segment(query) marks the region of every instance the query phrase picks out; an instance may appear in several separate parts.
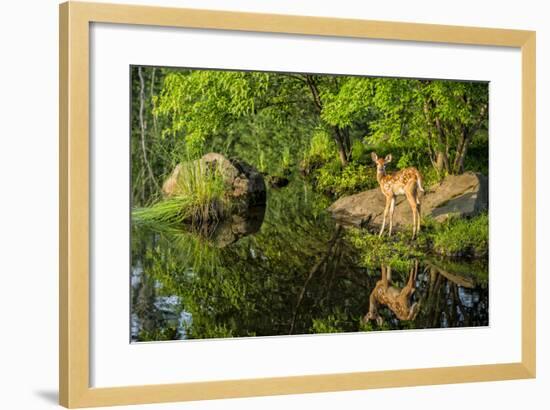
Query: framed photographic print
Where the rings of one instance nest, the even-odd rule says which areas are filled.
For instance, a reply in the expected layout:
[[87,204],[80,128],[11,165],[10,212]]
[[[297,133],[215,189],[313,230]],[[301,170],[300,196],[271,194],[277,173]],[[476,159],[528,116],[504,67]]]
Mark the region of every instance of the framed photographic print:
[[68,408],[512,379],[535,377],[535,33],[528,31],[70,2],[60,5],[60,403]]

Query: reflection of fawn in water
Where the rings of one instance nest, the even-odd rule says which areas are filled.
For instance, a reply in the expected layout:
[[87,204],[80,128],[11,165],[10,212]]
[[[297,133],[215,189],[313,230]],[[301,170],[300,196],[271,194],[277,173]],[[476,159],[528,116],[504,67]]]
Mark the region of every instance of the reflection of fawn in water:
[[410,304],[415,288],[416,277],[418,272],[418,261],[415,261],[413,266],[410,271],[407,284],[401,289],[395,287],[391,285],[391,266],[382,266],[381,271],[381,280],[379,280],[370,295],[369,304],[369,311],[362,320],[366,323],[370,320],[375,320],[379,326],[383,323],[383,319],[378,312],[379,305],[386,305],[396,316],[400,320],[414,320],[420,308],[419,303]]

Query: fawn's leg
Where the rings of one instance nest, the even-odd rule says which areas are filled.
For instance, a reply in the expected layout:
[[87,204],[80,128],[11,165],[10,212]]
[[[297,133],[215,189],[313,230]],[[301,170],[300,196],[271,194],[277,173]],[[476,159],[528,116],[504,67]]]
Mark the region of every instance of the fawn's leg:
[[378,303],[376,299],[376,292],[377,288],[375,287],[372,291],[369,298],[369,309],[367,313],[363,318],[363,322],[367,324],[370,320],[374,320],[378,323],[379,322]]
[[[409,289],[408,293],[410,297],[416,290],[416,280],[418,272],[418,260],[414,260],[414,265],[411,269],[409,280],[407,286]],[[416,317],[420,309],[420,302],[414,302],[412,306],[410,307],[408,316],[408,320],[414,320]]]
[[421,205],[418,191],[416,194],[417,213],[417,226],[416,233],[417,235],[420,231],[421,221]]
[[409,277],[407,282],[400,292],[400,297],[404,299],[409,297],[413,293],[414,285],[414,267],[411,267],[410,271],[409,272]]
[[391,236],[392,232],[393,222],[393,218],[395,207],[395,196],[392,196],[390,204],[389,217],[390,221],[389,222],[389,235],[387,236]]
[[383,221],[381,229],[379,233],[379,236],[382,236],[385,226],[387,214],[388,214],[390,204],[390,200],[389,197],[386,196],[386,202],[383,217]]
[[416,280],[418,268],[418,260],[414,260],[414,264],[411,268],[407,285],[406,285],[409,289],[411,295],[414,291],[416,283]]
[[412,238],[414,239],[416,235],[417,221],[417,206],[416,199],[413,195],[409,190],[405,190],[406,197],[407,199],[411,208],[413,219],[413,229]]

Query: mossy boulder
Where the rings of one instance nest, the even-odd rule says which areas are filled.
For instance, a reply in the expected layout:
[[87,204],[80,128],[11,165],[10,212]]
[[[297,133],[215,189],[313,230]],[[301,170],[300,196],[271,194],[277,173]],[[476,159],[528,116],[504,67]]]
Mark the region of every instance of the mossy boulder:
[[[243,161],[232,158],[228,158],[221,154],[212,152],[205,155],[198,160],[205,166],[218,169],[221,173],[224,180],[228,188],[228,195],[237,202],[242,202],[249,206],[260,206],[266,204],[266,187],[263,176],[257,169]],[[178,164],[163,184],[162,190],[165,197],[171,197],[178,195],[178,180],[183,168],[183,164]]]

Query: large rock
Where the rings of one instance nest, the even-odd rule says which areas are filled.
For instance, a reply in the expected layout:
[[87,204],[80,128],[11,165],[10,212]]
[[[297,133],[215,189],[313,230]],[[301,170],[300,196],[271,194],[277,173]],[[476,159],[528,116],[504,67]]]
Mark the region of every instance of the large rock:
[[[266,201],[266,186],[262,175],[252,166],[240,160],[227,158],[221,154],[217,153],[208,153],[198,160],[205,166],[213,168],[216,167],[220,170],[225,182],[229,188],[228,194],[236,200],[244,202],[249,206],[265,205]],[[167,198],[178,194],[178,179],[184,168],[183,164],[178,164],[174,169],[170,176],[166,179],[163,185],[163,193]]]
[[[428,215],[441,222],[454,215],[461,216],[469,216],[474,215],[488,208],[488,182],[486,177],[478,173],[468,172],[463,174],[449,176],[437,185],[430,187],[421,199],[421,209],[422,215]],[[342,197],[332,204],[328,209],[336,220],[343,224],[362,226],[368,225],[375,226],[380,226],[382,222],[385,199],[379,188],[348,196]],[[412,215],[409,205],[404,196],[397,196],[394,217],[394,226],[398,229],[404,226],[412,224]]]

